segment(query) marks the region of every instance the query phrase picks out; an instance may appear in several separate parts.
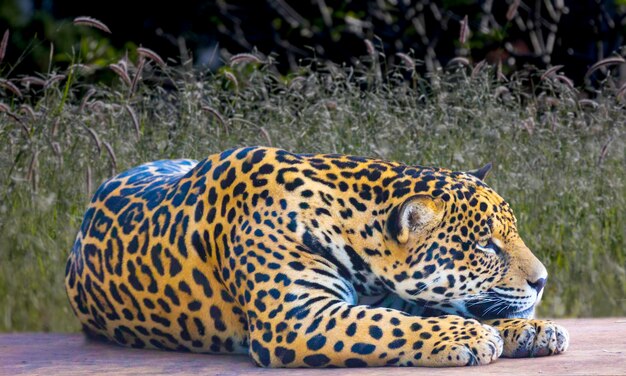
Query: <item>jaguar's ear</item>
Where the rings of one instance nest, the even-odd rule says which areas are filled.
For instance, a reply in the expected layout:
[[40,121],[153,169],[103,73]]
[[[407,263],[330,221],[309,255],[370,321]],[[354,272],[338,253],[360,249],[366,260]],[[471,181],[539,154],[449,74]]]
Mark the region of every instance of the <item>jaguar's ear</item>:
[[394,223],[396,227],[393,232],[398,242],[402,244],[407,243],[411,234],[419,234],[433,228],[440,223],[443,217],[444,209],[443,199],[435,198],[425,195],[416,195],[409,198],[397,208],[397,210],[392,211],[392,215],[396,218],[390,218],[390,223]]
[[486,165],[479,169],[468,171],[467,173],[476,177],[481,180],[484,180],[489,173],[492,168],[492,163],[490,162],[486,164]]

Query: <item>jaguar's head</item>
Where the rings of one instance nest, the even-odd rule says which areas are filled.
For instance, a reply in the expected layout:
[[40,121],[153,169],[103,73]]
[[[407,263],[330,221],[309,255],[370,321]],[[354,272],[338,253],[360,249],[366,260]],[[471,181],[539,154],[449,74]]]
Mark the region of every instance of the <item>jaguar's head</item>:
[[387,286],[404,299],[470,317],[487,318],[518,317],[528,318],[534,316],[534,309],[541,296],[547,277],[547,271],[521,239],[516,226],[516,220],[510,207],[499,194],[482,182],[492,165],[488,165],[481,169],[466,173],[441,170],[432,172],[432,177],[415,184],[412,196],[405,197],[392,208],[389,215],[385,244],[395,264],[377,265]]

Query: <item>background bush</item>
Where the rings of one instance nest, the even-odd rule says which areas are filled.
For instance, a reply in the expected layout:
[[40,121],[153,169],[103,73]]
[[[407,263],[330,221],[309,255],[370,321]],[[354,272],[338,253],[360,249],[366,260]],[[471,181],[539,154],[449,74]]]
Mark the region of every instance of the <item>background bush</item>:
[[[201,158],[229,147],[258,144],[278,146],[297,152],[335,152],[379,157],[414,164],[443,166],[464,171],[494,160],[496,168],[487,182],[508,200],[518,215],[520,232],[531,249],[544,261],[551,275],[540,313],[551,316],[598,316],[623,314],[626,304],[625,240],[626,204],[624,131],[626,122],[623,93],[607,83],[594,100],[578,100],[578,93],[555,75],[536,76],[538,94],[527,94],[526,76],[519,75],[507,82],[497,80],[494,67],[460,67],[423,79],[411,74],[411,68],[396,67],[383,79],[376,61],[365,64],[362,72],[329,65],[301,68],[299,72],[286,78],[276,74],[272,66],[255,63],[257,57],[239,56],[234,65],[216,75],[171,68],[158,69],[150,62],[142,68],[143,79],[134,87],[117,78],[112,86],[86,84],[77,71],[43,77],[47,83],[44,88],[26,84],[20,98],[7,89],[0,119],[0,170],[2,174],[0,214],[0,330],[77,330],[63,290],[64,264],[90,195],[103,180],[122,170],[150,160],[166,158]],[[127,74],[132,82],[137,70],[129,60]]]

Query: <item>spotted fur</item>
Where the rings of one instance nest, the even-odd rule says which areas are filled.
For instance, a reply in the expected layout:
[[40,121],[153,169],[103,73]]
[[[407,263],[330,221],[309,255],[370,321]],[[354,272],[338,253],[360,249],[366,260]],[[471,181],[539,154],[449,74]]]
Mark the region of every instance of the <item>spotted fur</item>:
[[71,306],[88,334],[128,346],[211,353],[248,353],[258,365],[275,367],[440,366],[486,364],[501,356],[535,356],[563,352],[568,342],[565,330],[546,321],[530,320],[548,274],[520,238],[510,206],[482,181],[489,167],[469,173],[421,167],[345,155],[300,155],[273,148],[251,147],[229,150],[198,162],[190,160],[157,161],[131,169],[105,182],[95,194],[87,210],[67,264],[66,287]]

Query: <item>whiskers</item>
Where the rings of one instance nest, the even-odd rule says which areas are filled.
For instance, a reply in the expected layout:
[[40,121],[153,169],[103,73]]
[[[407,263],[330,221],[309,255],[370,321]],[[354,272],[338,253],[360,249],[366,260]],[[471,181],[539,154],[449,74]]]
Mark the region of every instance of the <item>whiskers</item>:
[[490,291],[483,291],[485,292],[480,292],[476,294],[472,294],[456,298],[447,298],[440,301],[442,303],[456,304],[461,303],[465,303],[466,307],[474,304],[493,301],[497,300]]
[[499,300],[489,307],[484,311],[483,310],[483,315],[489,315],[493,313],[497,316],[503,312],[505,312],[514,308],[513,304],[503,300]]
[[532,309],[533,305],[526,306],[523,301],[517,301],[509,299],[505,296],[503,296],[492,290],[455,298],[442,300],[437,305],[449,305],[456,310],[478,318],[487,318],[506,317],[516,313],[525,314],[526,311]]
[[526,317],[533,314],[535,302],[528,299],[524,296],[520,297],[513,296],[509,294],[502,294],[492,289],[454,298],[433,299],[433,297],[425,298],[420,298],[419,295],[426,291],[438,281],[435,280],[421,286],[415,291],[409,294],[424,315],[433,316],[445,314],[453,314],[470,318],[485,319],[511,317]]

